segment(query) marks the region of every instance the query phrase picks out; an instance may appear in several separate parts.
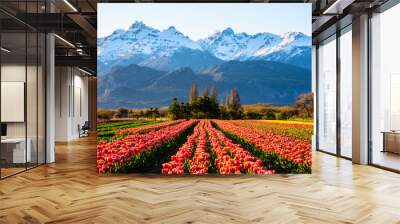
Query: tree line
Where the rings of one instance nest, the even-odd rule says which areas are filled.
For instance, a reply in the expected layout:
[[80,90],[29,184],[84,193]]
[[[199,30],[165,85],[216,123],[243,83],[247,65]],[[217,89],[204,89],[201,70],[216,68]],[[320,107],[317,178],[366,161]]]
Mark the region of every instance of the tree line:
[[131,110],[124,108],[119,108],[116,110],[99,109],[97,112],[97,117],[102,119],[121,118],[134,118],[138,119],[141,118],[154,119],[167,116],[167,115],[166,111],[160,110],[158,109],[160,108],[151,108],[143,110]]
[[260,119],[277,120],[300,119],[312,119],[314,110],[313,107],[313,93],[308,93],[300,95],[296,101],[291,106],[275,106],[267,104],[241,105],[239,92],[236,88],[232,88],[227,96],[222,100],[218,100],[217,88],[212,86],[210,90],[207,85],[200,94],[195,83],[190,88],[187,102],[179,101],[175,96],[167,109],[151,108],[143,110],[131,110],[124,108],[120,108],[116,110],[98,110],[98,118],[138,118],[156,119],[162,117],[168,117],[173,120],[178,119],[203,118],[218,119]]
[[224,119],[240,119],[243,115],[243,109],[240,103],[240,97],[237,89],[235,88],[231,89],[229,94],[226,98],[224,102],[218,102],[217,91],[216,87],[212,87],[210,91],[207,85],[202,92],[202,94],[199,94],[196,84],[193,84],[190,89],[188,98],[188,102],[179,102],[176,96],[171,103],[168,108],[168,114],[169,118],[174,120],[177,119],[202,118],[209,118],[213,119],[217,118]]

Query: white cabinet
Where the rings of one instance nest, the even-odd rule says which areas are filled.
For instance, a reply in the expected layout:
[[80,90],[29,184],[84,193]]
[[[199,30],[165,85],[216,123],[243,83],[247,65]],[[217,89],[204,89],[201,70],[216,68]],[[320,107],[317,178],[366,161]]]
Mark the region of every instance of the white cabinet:
[[18,164],[19,163],[31,162],[32,158],[31,147],[32,149],[32,143],[31,139],[27,138],[27,146],[25,151],[25,147],[26,141],[25,143],[25,138],[8,138],[6,139],[2,139],[1,141],[2,147],[6,147],[8,151],[12,152],[12,163]]

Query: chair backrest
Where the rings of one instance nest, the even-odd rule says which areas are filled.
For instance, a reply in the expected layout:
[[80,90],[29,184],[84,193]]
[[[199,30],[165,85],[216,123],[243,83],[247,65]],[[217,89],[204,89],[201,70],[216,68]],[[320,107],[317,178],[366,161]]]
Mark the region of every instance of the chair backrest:
[[83,124],[82,128],[90,128],[89,121],[85,121],[84,126]]

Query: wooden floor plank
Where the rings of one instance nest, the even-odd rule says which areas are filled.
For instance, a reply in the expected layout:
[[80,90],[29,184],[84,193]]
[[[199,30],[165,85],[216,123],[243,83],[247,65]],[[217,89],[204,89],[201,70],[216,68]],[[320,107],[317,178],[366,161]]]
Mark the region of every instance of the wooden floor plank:
[[94,138],[86,138],[79,141],[57,144],[56,151],[56,163],[42,166],[24,173],[0,181],[0,223],[400,223],[400,175],[368,166],[355,165],[348,161],[315,151],[313,158],[313,173],[309,175],[288,175],[221,177],[214,176],[200,177],[169,177],[134,175],[109,175],[99,176],[95,170],[96,150]]

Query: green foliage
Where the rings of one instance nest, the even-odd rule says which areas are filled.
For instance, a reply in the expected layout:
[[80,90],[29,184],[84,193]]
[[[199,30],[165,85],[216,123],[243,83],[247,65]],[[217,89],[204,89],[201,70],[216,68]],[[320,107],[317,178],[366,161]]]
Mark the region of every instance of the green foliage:
[[306,93],[308,94],[303,94],[299,96],[298,100],[291,106],[275,106],[267,104],[261,104],[245,105],[243,106],[244,110],[244,115],[245,113],[244,119],[254,119],[277,120],[299,120],[297,119],[306,120],[313,120],[313,93]]
[[289,107],[282,109],[275,115],[277,120],[287,120],[291,118],[297,117],[298,112],[295,108]]
[[177,98],[174,98],[172,103],[169,105],[168,110],[168,117],[173,120],[176,120],[181,118],[182,116],[181,111],[181,107],[179,103],[178,102]]
[[212,149],[211,141],[210,140],[209,134],[207,131],[207,146],[208,152],[210,156],[210,162],[207,173],[208,172],[210,174],[219,173],[218,170],[217,165],[215,161],[217,158],[217,157],[214,153]]
[[242,119],[244,117],[243,114],[243,110],[240,108],[231,107],[230,109],[229,106],[227,111],[229,119]]
[[271,109],[267,109],[263,111],[262,111],[261,115],[261,119],[272,120],[276,120],[277,118],[276,119],[276,114],[277,112],[275,110]]
[[117,109],[117,110],[114,116],[118,118],[124,118],[128,117],[128,111],[129,113],[128,109],[124,108],[121,108]]
[[114,117],[115,111],[109,110],[103,110],[99,109],[97,112],[97,117],[101,119],[110,119]]
[[198,98],[191,103],[190,106],[191,113],[191,117],[196,118],[218,118],[219,112],[219,106],[217,102],[209,97],[210,96],[203,96],[199,98]]
[[189,95],[189,100],[186,104],[182,102],[180,104],[177,98],[174,98],[172,102],[168,108],[168,117],[173,120],[180,119],[198,118],[199,119],[205,118],[214,119],[218,118],[225,119],[239,119],[243,118],[244,113],[240,103],[239,93],[236,89],[232,89],[229,96],[227,100],[227,105],[219,105],[217,98],[217,89],[214,87],[211,88],[211,93],[208,88],[209,87],[205,87],[202,96],[198,97],[197,88],[195,84],[193,84],[190,90]]
[[251,120],[258,119],[262,119],[262,115],[259,113],[251,111],[247,111],[249,112],[245,112],[244,118],[247,119],[253,119]]
[[220,105],[220,119],[221,119],[225,120],[230,118],[228,111],[226,107],[227,106],[222,105],[221,107]]
[[149,108],[151,109],[147,109],[144,113],[144,115],[148,118],[150,118],[155,119],[160,117],[161,115],[158,109],[159,108]]
[[244,114],[242,106],[241,106],[239,94],[238,90],[236,88],[232,88],[234,89],[231,89],[230,93],[226,100],[226,104],[224,109],[226,109],[227,110],[223,112],[226,114],[221,114],[221,119],[242,119],[244,118]]
[[313,93],[306,93],[308,94],[303,94],[299,96],[297,101],[295,102],[293,106],[298,112],[298,116],[302,118],[309,118],[313,117],[314,108],[313,104],[314,98]]
[[180,108],[180,110],[182,118],[186,119],[190,119],[191,117],[191,105],[188,103],[184,104],[182,101]]
[[189,92],[189,102],[185,103],[179,102],[177,98],[174,98],[168,109],[168,117],[173,120],[179,119],[200,118],[239,119],[254,119],[279,120],[304,119],[313,119],[313,94],[311,93],[300,95],[297,101],[291,106],[275,106],[267,104],[241,105],[239,93],[236,88],[231,89],[229,94],[223,103],[219,104],[217,98],[217,89],[213,86],[209,92],[208,86],[204,88],[202,96],[198,96],[197,86],[193,84]]
[[214,100],[207,96],[202,96],[192,100],[192,103],[187,103],[179,102],[175,97],[173,100],[168,109],[168,117],[173,120],[181,119],[200,118],[219,118],[219,107],[218,103]]

